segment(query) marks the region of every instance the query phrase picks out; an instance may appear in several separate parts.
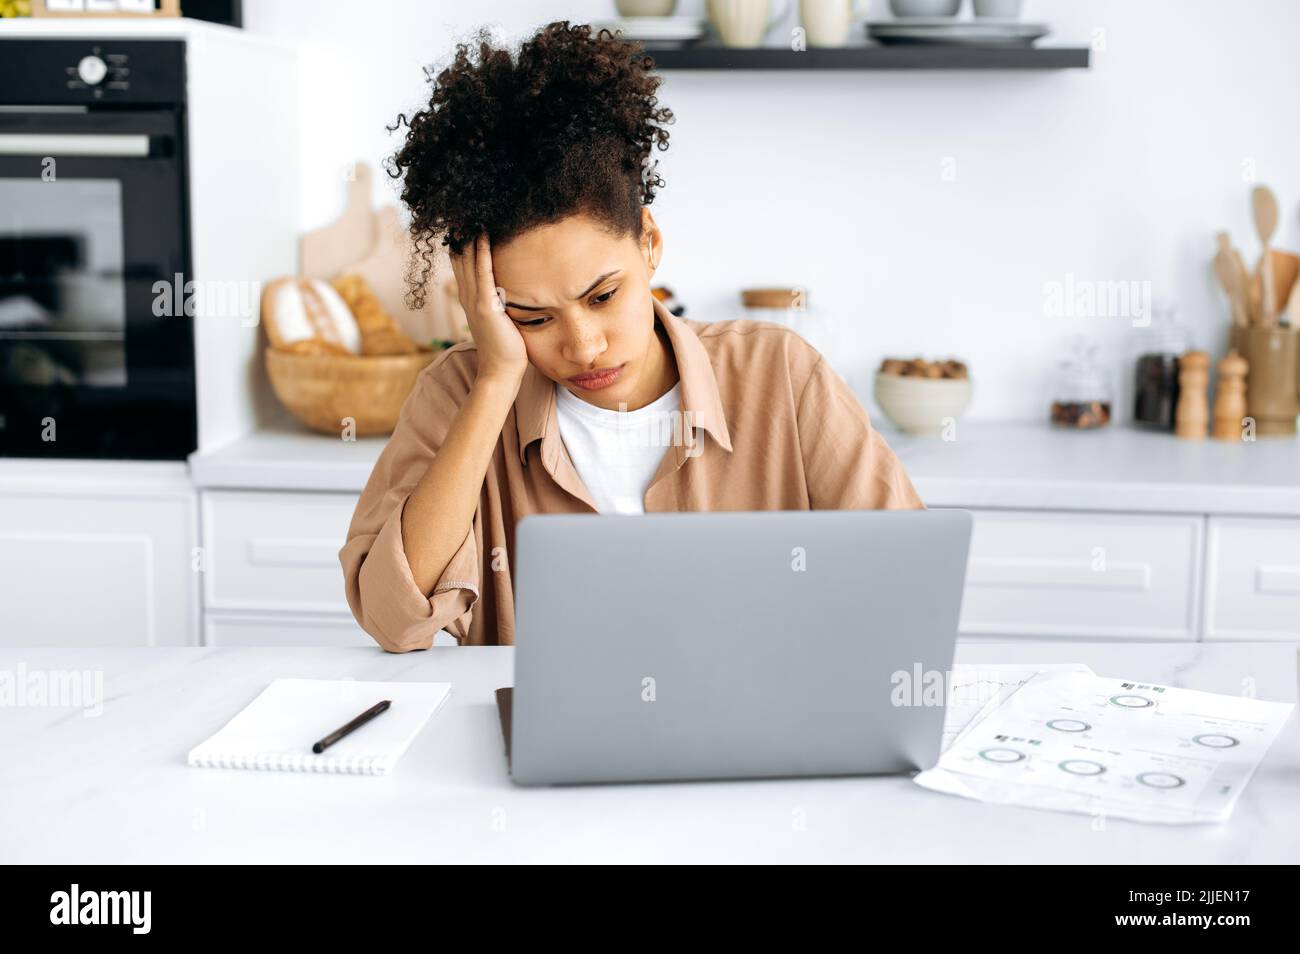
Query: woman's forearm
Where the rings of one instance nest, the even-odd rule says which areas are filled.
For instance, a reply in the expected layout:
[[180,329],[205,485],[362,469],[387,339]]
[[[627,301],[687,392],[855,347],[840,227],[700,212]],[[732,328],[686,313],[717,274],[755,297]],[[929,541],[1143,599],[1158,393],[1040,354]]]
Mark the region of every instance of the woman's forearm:
[[416,586],[428,597],[470,529],[490,460],[518,391],[520,380],[481,377],[476,380],[431,464],[405,505],[402,516],[402,536],[403,546]]

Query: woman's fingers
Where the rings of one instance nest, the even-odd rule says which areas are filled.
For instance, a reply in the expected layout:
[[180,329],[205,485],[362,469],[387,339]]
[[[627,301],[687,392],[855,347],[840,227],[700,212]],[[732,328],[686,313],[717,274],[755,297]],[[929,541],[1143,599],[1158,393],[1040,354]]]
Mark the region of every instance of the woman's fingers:
[[476,283],[479,299],[484,305],[496,311],[503,311],[503,303],[498,294],[492,268],[490,243],[486,233],[480,233],[475,243],[475,253],[474,264]]
[[477,279],[477,267],[476,242],[470,242],[463,247],[459,255],[453,256],[453,267],[457,282],[457,289],[462,307],[468,313],[474,310],[479,300],[479,290],[480,284]]
[[464,268],[465,260],[465,250],[459,253],[452,253],[449,255],[458,290],[465,290],[467,287],[468,277]]
[[486,233],[480,233],[473,241],[466,244],[459,255],[452,255],[451,258],[461,304],[470,319],[472,328],[480,317],[495,314],[507,319],[504,306],[504,292],[497,288],[492,270],[490,243]]

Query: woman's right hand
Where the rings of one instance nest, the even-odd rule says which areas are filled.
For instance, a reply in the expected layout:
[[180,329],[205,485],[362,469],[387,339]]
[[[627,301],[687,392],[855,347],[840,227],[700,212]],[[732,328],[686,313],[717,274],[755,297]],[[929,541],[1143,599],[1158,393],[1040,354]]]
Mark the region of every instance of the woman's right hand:
[[459,255],[450,256],[457,283],[459,300],[466,314],[470,330],[478,352],[478,377],[508,382],[518,386],[528,365],[527,353],[521,332],[506,312],[497,291],[492,269],[490,243],[484,232]]

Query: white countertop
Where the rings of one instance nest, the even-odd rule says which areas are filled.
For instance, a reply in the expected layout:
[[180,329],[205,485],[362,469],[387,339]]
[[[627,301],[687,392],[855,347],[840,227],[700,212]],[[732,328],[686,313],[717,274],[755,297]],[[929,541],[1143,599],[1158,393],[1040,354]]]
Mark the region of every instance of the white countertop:
[[[959,423],[957,440],[951,442],[885,432],[928,507],[975,507],[1300,516],[1300,439],[1262,439],[1253,443],[1191,442],[1118,424],[1095,431],[1074,432],[1036,423]],[[320,491],[359,493],[387,439],[365,438],[351,442],[315,434],[288,422],[243,438],[214,451],[193,455],[189,464],[198,487]]]
[[189,465],[194,484],[201,489],[218,489],[222,488],[303,491],[332,491],[359,494],[387,441],[387,437],[363,437],[350,441],[313,432],[291,421],[281,421],[277,425],[252,433],[213,451],[196,452],[189,457]]
[[1190,441],[1121,424],[1090,431],[1074,431],[1036,423],[959,423],[957,441],[894,435],[887,436],[928,506],[943,506],[1300,516],[1300,439],[1262,439],[1252,442]]
[[[32,649],[0,651],[0,670],[102,670],[104,703],[98,718],[70,708],[14,708],[0,718],[5,783],[0,788],[0,857],[11,863],[204,862],[827,862],[1248,863],[1300,861],[1300,719],[1290,718],[1226,824],[1170,827],[1109,819],[1099,831],[1090,816],[990,805],[924,790],[903,776],[516,789],[508,779],[492,689],[511,683],[512,648],[456,648],[393,655],[366,648],[168,649]],[[452,682],[452,694],[389,777],[357,777],[189,768],[185,753],[235,714],[273,678],[285,676]],[[1174,644],[1019,643],[958,644],[958,662],[1085,662],[1098,673],[1227,693],[1251,684],[1261,700],[1296,701],[1298,643]]]

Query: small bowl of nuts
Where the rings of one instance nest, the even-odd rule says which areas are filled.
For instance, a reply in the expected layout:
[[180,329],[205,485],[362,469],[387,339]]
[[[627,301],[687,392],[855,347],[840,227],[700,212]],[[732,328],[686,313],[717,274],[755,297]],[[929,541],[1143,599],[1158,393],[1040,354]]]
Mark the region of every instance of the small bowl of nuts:
[[972,387],[967,367],[963,362],[953,359],[931,361],[918,357],[913,359],[884,358],[875,378],[874,395],[876,402],[891,422],[904,433],[938,436],[961,415],[970,402]]

